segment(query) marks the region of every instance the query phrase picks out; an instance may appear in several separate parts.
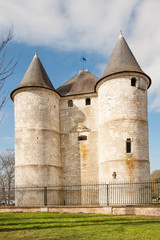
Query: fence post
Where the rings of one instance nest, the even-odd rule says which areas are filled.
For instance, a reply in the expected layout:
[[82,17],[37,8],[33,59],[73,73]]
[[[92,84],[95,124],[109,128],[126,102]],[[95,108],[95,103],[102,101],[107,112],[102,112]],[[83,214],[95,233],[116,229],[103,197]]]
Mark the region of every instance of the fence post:
[[109,205],[109,184],[107,184],[107,205]]
[[44,187],[44,206],[47,206],[47,187]]

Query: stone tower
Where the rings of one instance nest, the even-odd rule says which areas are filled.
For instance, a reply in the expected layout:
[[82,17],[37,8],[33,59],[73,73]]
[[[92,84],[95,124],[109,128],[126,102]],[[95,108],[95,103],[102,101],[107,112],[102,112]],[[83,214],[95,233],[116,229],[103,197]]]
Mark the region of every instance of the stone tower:
[[[13,99],[15,108],[15,183],[15,187],[20,190],[16,190],[16,205],[35,205],[35,203],[39,205],[44,204],[44,197],[43,192],[45,187],[61,184],[61,173],[60,150],[59,114],[59,97],[52,85],[36,53],[24,77],[19,85],[11,94],[11,98]],[[34,189],[34,187],[42,187],[42,189]],[[58,194],[56,197],[52,193],[52,197],[58,198]],[[52,198],[47,198],[51,201],[52,201]]]
[[141,69],[121,33],[119,38],[109,61],[103,75],[96,86],[98,93],[99,117],[99,144],[98,142],[99,150],[99,182],[122,182],[149,181],[150,164],[149,163],[148,131],[147,106],[147,90],[151,83],[150,79]]

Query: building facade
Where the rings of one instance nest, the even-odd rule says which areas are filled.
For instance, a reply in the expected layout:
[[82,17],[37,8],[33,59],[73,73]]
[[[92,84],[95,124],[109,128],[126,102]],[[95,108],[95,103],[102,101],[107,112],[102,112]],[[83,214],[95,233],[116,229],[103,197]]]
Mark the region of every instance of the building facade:
[[[87,70],[81,71],[57,89],[55,90],[36,53],[24,77],[18,87],[11,93],[11,97],[14,102],[15,110],[15,183],[17,191],[16,196],[16,205],[37,205],[41,204],[43,193],[39,190],[35,190],[36,187],[42,188],[56,186],[79,185],[97,183],[144,182],[149,180],[150,173],[149,158],[148,133],[147,90],[151,84],[151,79],[143,72],[121,33],[104,72],[101,78],[99,79]],[[53,198],[57,200],[62,197],[58,191],[53,194],[50,190],[49,204],[52,204]],[[64,194],[62,202],[67,203]],[[103,191],[99,191],[98,196],[103,195]],[[136,188],[131,191],[138,191]]]

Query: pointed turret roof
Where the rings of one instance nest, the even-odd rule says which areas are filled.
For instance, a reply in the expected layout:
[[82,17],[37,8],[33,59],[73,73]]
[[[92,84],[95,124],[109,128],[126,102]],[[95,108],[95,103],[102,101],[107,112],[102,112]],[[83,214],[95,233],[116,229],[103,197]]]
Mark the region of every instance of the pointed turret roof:
[[95,86],[98,80],[98,77],[97,77],[90,72],[86,69],[86,70],[79,71],[78,73],[69,80],[63,84],[63,85],[58,88],[57,91],[61,96],[67,96],[80,94],[84,94],[91,93],[95,92]]
[[[150,83],[151,83],[151,79],[144,73],[138,63],[129,47],[122,34],[122,32],[121,32],[115,47],[107,65],[101,79],[113,74],[124,72],[136,72],[144,74],[149,78]],[[149,85],[150,87],[150,84]]]
[[38,87],[47,88],[55,91],[55,90],[44,68],[36,52],[35,55],[24,76],[18,87],[11,93],[11,99],[12,97],[12,93],[21,88],[30,87]]
[[107,65],[103,75],[102,78],[107,76],[111,74],[126,71],[134,71],[144,73],[140,67],[134,56],[129,47],[122,34],[122,32],[119,37],[115,47]]

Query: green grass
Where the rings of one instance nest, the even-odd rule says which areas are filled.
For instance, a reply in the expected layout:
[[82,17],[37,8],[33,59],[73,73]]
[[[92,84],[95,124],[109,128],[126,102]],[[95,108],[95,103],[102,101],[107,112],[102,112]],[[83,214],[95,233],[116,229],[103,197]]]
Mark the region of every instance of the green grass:
[[160,205],[160,202],[154,202],[151,204],[156,205]]
[[115,240],[134,240],[149,240],[151,239],[156,240],[160,239],[160,218],[154,218],[134,216],[119,216],[107,215],[85,214],[71,214],[65,213],[61,214],[55,213],[0,213],[0,240],[4,239],[9,240],[19,239],[23,240],[27,239],[32,240],[32,239],[36,240],[61,239],[78,240],[76,239],[86,240],[90,239],[95,240],[108,239]]

